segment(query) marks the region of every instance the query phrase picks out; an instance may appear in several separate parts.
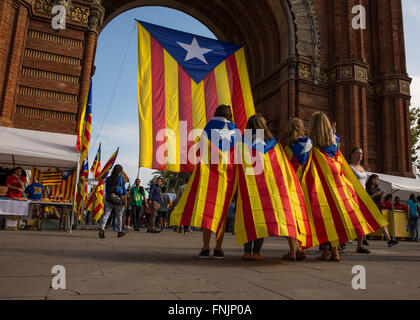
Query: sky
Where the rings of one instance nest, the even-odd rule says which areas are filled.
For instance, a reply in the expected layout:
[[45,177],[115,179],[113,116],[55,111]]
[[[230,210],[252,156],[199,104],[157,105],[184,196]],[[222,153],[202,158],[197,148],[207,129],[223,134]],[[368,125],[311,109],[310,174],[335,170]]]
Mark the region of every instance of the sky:
[[[100,142],[102,143],[102,151],[101,160],[103,165],[116,149],[120,147],[117,162],[121,164],[133,183],[138,171],[138,107],[137,84],[137,48],[136,25],[134,18],[163,26],[212,38],[216,38],[212,32],[204,25],[194,18],[179,11],[162,7],[141,7],[127,11],[113,19],[100,33],[94,62],[96,69],[93,79],[92,97],[93,101],[93,118],[89,161],[91,166]],[[420,105],[420,63],[418,62],[420,50],[420,44],[417,33],[420,28],[420,0],[402,0],[408,75],[413,79],[411,85],[412,105]],[[152,176],[153,170],[141,168],[140,173],[142,185],[146,186]]]

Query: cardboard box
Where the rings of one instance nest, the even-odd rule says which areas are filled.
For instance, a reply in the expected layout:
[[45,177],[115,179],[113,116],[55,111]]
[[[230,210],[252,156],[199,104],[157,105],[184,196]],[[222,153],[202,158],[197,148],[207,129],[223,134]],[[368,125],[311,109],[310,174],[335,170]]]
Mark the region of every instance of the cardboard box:
[[0,197],[5,197],[7,193],[8,188],[5,186],[0,186]]
[[5,230],[18,230],[19,217],[17,216],[6,216],[5,225]]

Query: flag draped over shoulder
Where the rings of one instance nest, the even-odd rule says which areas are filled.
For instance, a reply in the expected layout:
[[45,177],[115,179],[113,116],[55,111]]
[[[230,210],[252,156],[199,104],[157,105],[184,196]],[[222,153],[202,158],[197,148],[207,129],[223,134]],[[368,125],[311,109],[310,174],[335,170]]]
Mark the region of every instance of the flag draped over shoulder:
[[238,167],[238,179],[239,189],[235,217],[235,235],[238,246],[259,238],[275,235],[295,238],[305,245],[307,234],[310,230],[303,194],[297,177],[283,149],[276,139],[265,141],[251,141],[244,136],[242,148],[242,162]]
[[[234,123],[212,119],[206,126],[198,144],[200,156],[198,164],[195,167],[191,177],[183,193],[170,217],[170,225],[174,225],[191,226],[208,229],[219,234],[224,224],[229,205],[237,188],[236,170],[236,166],[234,162],[235,152],[235,145],[241,141],[240,132]],[[220,142],[217,145],[213,144],[211,140]]]
[[[240,130],[244,130],[248,118],[255,112],[243,47],[233,44],[170,29],[138,21],[138,80],[140,144],[139,159],[139,166],[161,170],[180,172],[191,172],[195,168],[188,160],[188,151],[195,142],[194,138],[188,140],[187,136],[195,129],[203,129],[213,116],[218,105],[224,104],[232,107],[234,122]],[[168,129],[166,140],[164,134],[161,129]],[[167,157],[167,161],[162,160],[160,155]]]
[[303,170],[302,185],[312,233],[312,246],[328,242],[335,246],[376,231],[387,224],[384,218],[374,202],[359,182],[339,150],[333,157],[324,151],[313,147]]

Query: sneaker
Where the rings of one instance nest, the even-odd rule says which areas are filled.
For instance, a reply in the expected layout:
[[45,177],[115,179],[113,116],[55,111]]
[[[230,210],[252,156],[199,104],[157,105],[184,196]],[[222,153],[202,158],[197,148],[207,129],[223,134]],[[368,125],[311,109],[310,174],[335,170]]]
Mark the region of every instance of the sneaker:
[[391,247],[396,245],[400,242],[397,240],[389,240],[388,243],[388,247]]
[[363,240],[363,243],[361,243],[365,246],[369,246],[369,242],[368,244],[367,240]]
[[188,232],[184,232],[184,235],[188,235],[190,233]]
[[201,248],[201,251],[198,256],[201,259],[209,259],[210,251],[211,250],[207,249],[205,251],[204,247],[202,250]]
[[99,233],[99,237],[102,239],[105,238],[104,231],[105,230],[100,229]]
[[369,254],[370,252],[369,250],[362,247],[361,247],[355,252],[358,253],[362,253]]
[[224,254],[223,250],[220,250],[214,249],[214,252],[212,257],[213,259],[217,259],[219,260],[224,258]]
[[118,232],[118,238],[125,236],[127,234],[124,232]]

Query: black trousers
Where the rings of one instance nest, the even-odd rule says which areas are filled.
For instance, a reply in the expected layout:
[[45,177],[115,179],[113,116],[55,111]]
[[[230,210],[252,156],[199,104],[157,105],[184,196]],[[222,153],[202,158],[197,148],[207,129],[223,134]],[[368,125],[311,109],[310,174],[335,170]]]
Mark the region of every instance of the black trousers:
[[[249,242],[244,245],[244,251],[245,253],[249,253],[253,252],[255,254],[259,254],[262,247],[263,246],[264,238],[260,238],[253,241]],[[252,245],[253,243],[253,247],[252,249]]]
[[143,207],[141,206],[132,206],[131,213],[132,218],[133,222],[134,229],[137,230],[139,229],[142,215],[143,209]]

